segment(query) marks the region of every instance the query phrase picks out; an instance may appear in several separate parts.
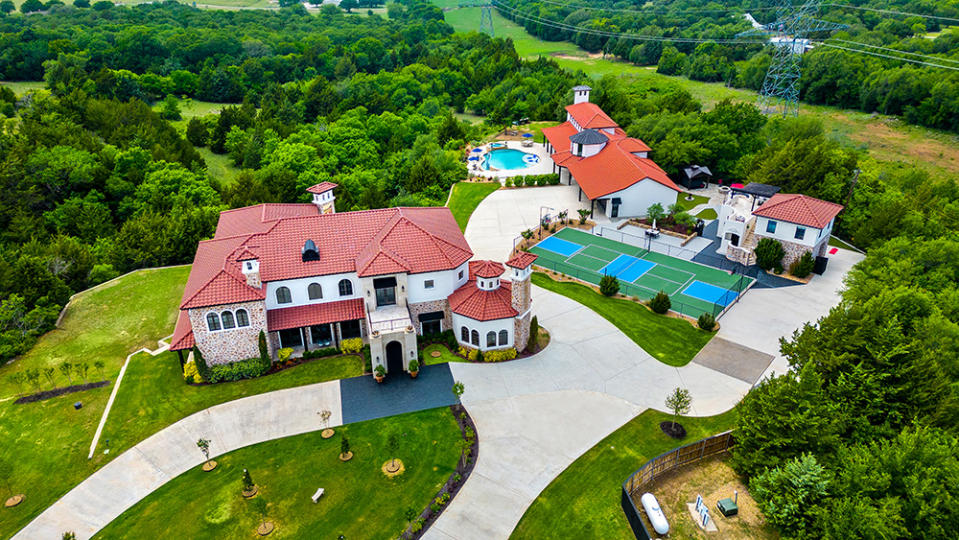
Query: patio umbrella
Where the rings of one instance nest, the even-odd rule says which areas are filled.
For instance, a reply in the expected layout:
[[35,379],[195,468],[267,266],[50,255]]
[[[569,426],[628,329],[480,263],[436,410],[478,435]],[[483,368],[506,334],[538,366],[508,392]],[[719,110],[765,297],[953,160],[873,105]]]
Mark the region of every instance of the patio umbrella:
[[479,153],[483,151],[481,148],[475,148],[471,151],[475,153]]
[[479,156],[472,156],[467,159],[470,161],[477,161],[480,159]]
[[525,138],[532,138],[533,136],[533,134],[529,133],[524,133],[522,136]]

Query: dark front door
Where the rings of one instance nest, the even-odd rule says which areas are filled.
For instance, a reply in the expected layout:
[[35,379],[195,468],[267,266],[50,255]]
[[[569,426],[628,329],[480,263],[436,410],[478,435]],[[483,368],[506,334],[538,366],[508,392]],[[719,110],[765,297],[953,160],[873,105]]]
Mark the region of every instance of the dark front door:
[[740,237],[736,234],[731,234],[730,239],[730,243],[734,246],[739,246]]
[[392,341],[387,344],[386,349],[387,371],[390,374],[401,374],[403,370],[402,345],[397,341]]

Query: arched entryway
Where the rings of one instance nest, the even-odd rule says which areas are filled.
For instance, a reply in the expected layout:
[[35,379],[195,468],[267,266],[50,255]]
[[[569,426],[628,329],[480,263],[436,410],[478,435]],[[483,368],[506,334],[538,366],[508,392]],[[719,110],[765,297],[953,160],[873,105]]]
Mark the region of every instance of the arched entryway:
[[386,354],[386,366],[388,374],[400,374],[403,370],[403,349],[402,344],[398,341],[391,341],[386,346],[385,352]]

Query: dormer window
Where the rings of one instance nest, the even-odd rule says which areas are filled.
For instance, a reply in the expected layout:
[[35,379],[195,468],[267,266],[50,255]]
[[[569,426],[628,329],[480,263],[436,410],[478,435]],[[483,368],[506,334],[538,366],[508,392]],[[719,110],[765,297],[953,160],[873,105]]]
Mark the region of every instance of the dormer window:
[[320,256],[317,248],[315,244],[311,239],[307,239],[301,251],[302,262],[316,261],[320,260]]

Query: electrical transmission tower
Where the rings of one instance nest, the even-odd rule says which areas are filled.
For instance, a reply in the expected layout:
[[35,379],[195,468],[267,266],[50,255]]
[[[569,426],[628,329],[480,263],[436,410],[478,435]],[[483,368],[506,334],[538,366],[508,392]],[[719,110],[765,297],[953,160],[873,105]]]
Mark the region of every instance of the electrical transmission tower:
[[798,105],[800,88],[799,84],[801,73],[801,57],[810,42],[810,34],[829,32],[849,27],[845,25],[815,19],[814,14],[819,10],[822,0],[806,0],[801,6],[791,6],[791,0],[776,0],[777,20],[759,28],[738,34],[737,37],[755,35],[770,35],[774,50],[773,58],[764,80],[759,99],[760,109],[766,114],[778,114],[784,116],[798,116]]
[[485,33],[495,38],[492,16],[492,4],[488,2],[465,2],[459,4],[459,8],[480,7],[480,17],[479,30],[481,33]]

